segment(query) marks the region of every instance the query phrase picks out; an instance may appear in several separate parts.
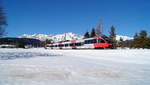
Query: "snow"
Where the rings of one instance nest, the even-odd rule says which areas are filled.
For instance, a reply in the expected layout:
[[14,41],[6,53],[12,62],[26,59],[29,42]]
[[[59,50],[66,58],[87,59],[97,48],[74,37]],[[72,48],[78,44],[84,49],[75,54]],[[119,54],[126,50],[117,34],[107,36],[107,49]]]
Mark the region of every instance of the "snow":
[[31,38],[41,40],[41,41],[45,41],[47,39],[51,39],[52,35],[40,34],[34,34],[30,35],[28,34],[24,34],[18,37],[21,38]]
[[46,50],[42,48],[37,48],[33,49],[0,49],[0,85],[149,85],[150,83],[150,76],[149,78],[150,72],[150,50],[146,49],[127,49],[121,50],[123,49],[113,50],[50,50],[48,49]]
[[52,40],[56,41],[55,42],[69,40],[76,40],[84,38],[83,37],[83,36],[73,33],[69,32],[71,33],[58,34],[54,36],[52,36]]
[[119,41],[121,37],[123,40],[123,41],[130,40],[132,40],[134,38],[132,37],[120,35],[116,35],[116,40]]

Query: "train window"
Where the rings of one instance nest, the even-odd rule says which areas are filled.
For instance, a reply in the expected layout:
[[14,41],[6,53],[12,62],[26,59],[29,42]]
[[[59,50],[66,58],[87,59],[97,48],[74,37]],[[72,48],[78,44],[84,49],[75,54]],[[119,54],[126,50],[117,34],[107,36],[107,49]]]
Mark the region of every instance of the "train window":
[[88,42],[89,41],[85,40],[84,44],[88,44]]
[[88,44],[92,43],[90,42],[92,41],[88,40]]
[[92,40],[89,40],[88,43],[91,44],[92,42]]
[[103,41],[102,39],[101,43],[105,43],[104,39]]
[[85,40],[85,44],[90,44],[91,41],[89,40]]
[[69,44],[65,44],[65,47],[69,46],[67,45]]
[[95,39],[93,40],[85,40],[85,42],[83,43],[88,44],[97,43],[97,40]]
[[70,44],[70,46],[73,46],[73,44]]
[[75,46],[81,46],[81,43],[75,43]]
[[93,42],[91,43],[97,43],[97,40],[95,39],[91,41]]
[[78,46],[81,46],[83,44],[79,43],[78,42]]
[[64,44],[60,45],[63,47],[64,47]]
[[105,43],[105,41],[101,39],[98,39],[98,43]]
[[85,43],[86,44],[90,44],[91,42],[91,40],[85,40],[84,44]]
[[92,42],[92,40],[89,40],[88,43],[91,44]]

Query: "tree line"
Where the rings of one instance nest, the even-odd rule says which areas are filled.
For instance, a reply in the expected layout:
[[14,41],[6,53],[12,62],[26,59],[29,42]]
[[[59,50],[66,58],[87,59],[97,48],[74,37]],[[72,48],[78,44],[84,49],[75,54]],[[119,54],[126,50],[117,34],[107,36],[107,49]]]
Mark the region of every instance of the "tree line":
[[133,42],[133,46],[131,47],[138,48],[150,48],[150,37],[148,37],[148,34],[146,30],[141,30],[140,32],[135,34]]
[[141,48],[145,49],[143,48],[150,49],[150,36],[149,38],[148,33],[146,30],[142,30],[138,33],[134,33],[136,34],[134,35],[132,40],[128,40],[124,41],[120,38],[120,39],[117,44],[118,47],[125,48],[125,47],[132,48]]
[[[148,36],[148,32],[146,30],[142,30],[138,33],[134,33],[136,34],[132,37],[134,38],[130,40],[125,40],[125,42],[121,36],[119,40],[116,40],[116,28],[113,26],[112,25],[109,32],[109,36],[108,36],[112,42],[114,48],[127,48],[125,47],[130,48],[143,48],[144,49],[145,48],[150,49],[150,37]],[[92,28],[91,32],[85,32],[84,37],[84,39],[89,38],[95,37],[101,35],[103,34],[96,35],[98,34],[96,34],[97,32],[95,31],[98,31],[94,28]]]

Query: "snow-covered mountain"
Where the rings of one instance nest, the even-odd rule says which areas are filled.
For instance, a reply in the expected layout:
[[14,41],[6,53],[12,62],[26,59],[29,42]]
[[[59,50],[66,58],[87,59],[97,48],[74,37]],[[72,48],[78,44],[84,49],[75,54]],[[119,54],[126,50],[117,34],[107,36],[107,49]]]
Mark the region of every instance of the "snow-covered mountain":
[[[54,35],[39,34],[32,34],[34,35],[24,34],[23,35],[19,37],[21,38],[30,38],[37,39],[42,41],[46,41],[44,40],[49,39],[50,41],[50,39],[56,42],[60,41],[69,40],[76,40],[81,39],[84,37],[81,35],[77,34],[71,32],[67,33]],[[124,41],[126,40],[130,40],[134,38],[126,36],[121,35],[117,35],[116,37],[117,38],[115,39],[119,41],[121,37]]]
[[30,38],[37,39],[43,41],[45,41],[47,39],[51,39],[52,37],[52,35],[40,34],[34,34],[30,35],[28,34],[24,34],[18,37],[21,38]]
[[45,41],[47,39],[51,39],[56,42],[59,41],[70,40],[74,40],[81,39],[84,37],[82,36],[81,35],[69,32],[69,33],[60,34],[54,35],[38,34],[29,35],[27,34],[22,34],[24,35],[18,37],[22,38],[29,38],[38,39],[42,41]]
[[52,36],[52,40],[57,41],[55,42],[59,41],[70,40],[75,40],[82,39],[84,37],[78,34],[72,33],[71,32],[69,33],[59,34]]
[[123,41],[130,40],[132,40],[134,38],[132,37],[120,35],[116,35],[116,40],[119,41],[121,37],[123,40]]

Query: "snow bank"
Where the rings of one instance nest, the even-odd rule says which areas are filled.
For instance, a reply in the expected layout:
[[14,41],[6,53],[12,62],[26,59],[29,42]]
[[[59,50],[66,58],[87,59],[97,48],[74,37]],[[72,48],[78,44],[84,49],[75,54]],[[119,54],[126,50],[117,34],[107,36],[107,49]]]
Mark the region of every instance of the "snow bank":
[[0,51],[0,59],[3,60],[13,59],[20,58],[28,58],[40,56],[47,57],[57,56],[61,56],[61,54],[51,53],[50,53],[46,51],[42,51],[46,49],[41,49],[43,48],[39,49],[34,48],[36,49],[6,49],[8,48],[4,49],[1,48]]
[[[132,50],[128,49],[124,50],[55,50],[35,49],[0,49],[0,56],[13,56],[11,55],[20,56],[24,56],[24,57],[12,59],[4,60],[0,60],[0,85],[149,85],[150,83],[150,76],[149,78],[150,72],[150,61],[150,50]],[[28,57],[28,55],[33,56],[35,57],[26,58],[25,59],[26,55]]]

